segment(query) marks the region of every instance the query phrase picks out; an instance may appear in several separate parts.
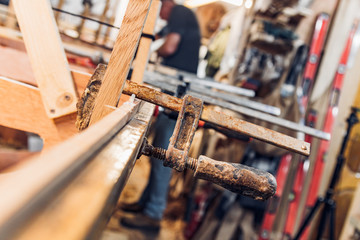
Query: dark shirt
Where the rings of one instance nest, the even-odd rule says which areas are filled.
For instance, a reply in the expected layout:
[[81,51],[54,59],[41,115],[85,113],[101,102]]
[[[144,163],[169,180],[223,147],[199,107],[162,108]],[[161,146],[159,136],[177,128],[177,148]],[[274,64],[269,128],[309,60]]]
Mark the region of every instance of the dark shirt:
[[161,35],[165,36],[170,33],[177,33],[181,35],[181,39],[177,49],[173,55],[166,57],[164,57],[163,64],[172,67],[185,71],[195,73],[197,72],[199,58],[200,38],[201,38],[199,26],[195,14],[191,10],[183,6],[179,5],[175,5],[172,10],[168,21],[168,25],[161,31]]

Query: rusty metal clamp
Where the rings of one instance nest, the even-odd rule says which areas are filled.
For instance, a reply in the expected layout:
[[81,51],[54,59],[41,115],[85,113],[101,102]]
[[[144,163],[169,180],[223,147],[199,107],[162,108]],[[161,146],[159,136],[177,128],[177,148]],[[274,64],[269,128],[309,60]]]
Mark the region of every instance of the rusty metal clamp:
[[199,159],[192,158],[188,156],[192,141],[200,119],[203,103],[201,99],[189,95],[185,95],[177,120],[176,125],[167,150],[155,147],[149,144],[145,138],[141,153],[145,155],[163,160],[164,166],[170,167],[178,171],[182,171],[186,168],[194,169],[194,176],[217,184],[231,191],[254,198],[258,200],[265,200],[274,195],[276,191],[276,180],[271,174],[257,169],[239,164],[228,163],[214,160],[205,156],[200,156]]
[[200,119],[203,103],[201,99],[188,95],[184,95],[182,107],[179,113],[172,137],[170,139],[170,143],[166,152],[166,158],[164,161],[164,166],[170,167],[175,169],[178,171],[183,171],[188,164],[188,156],[191,145]]

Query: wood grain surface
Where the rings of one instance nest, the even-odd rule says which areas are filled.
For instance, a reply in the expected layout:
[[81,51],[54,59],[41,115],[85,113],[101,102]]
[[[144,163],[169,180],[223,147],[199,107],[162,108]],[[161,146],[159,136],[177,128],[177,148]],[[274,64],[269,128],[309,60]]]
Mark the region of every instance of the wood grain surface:
[[12,1],[21,30],[32,67],[38,85],[41,90],[41,94],[47,115],[51,118],[56,118],[76,111],[76,93],[64,51],[49,1],[45,0],[35,0],[31,1],[25,0],[12,0]]
[[21,239],[81,239],[88,237],[92,239],[98,239],[116,203],[120,193],[134,165],[139,147],[144,136],[154,108],[153,104],[145,103],[139,112],[115,137],[83,170],[54,200],[42,208],[38,216],[32,219],[30,224],[26,226],[16,238]]
[[[140,103],[125,104],[98,123],[79,134],[34,158],[27,161],[22,168],[10,174],[0,176],[0,207],[2,211],[0,218],[0,239],[9,239],[14,232],[19,230],[19,226],[27,220],[40,209],[44,208],[44,203],[48,202],[57,192],[61,188],[78,172],[82,170],[90,160],[104,145],[127,124],[138,111]],[[92,197],[95,198],[101,194],[90,195],[87,201]],[[112,178],[112,172],[109,170],[107,177]],[[80,208],[70,209],[79,213]],[[82,202],[84,207],[85,198]],[[126,161],[120,163],[126,164]],[[67,220],[72,219],[69,216]],[[35,239],[41,239],[36,237]]]
[[116,106],[126,80],[140,37],[150,6],[152,0],[130,0],[128,4],[126,12],[110,58],[107,70],[105,74],[104,79],[97,98],[95,102],[94,108],[90,122],[90,125],[98,121],[108,114],[108,109],[105,105]]
[[[38,134],[44,141],[44,147],[50,147],[76,134],[78,131],[75,127],[76,114],[74,113],[58,118],[54,119],[49,118],[45,110],[39,89],[35,86],[24,83],[4,77],[0,77],[0,96],[2,100],[0,102],[1,115],[0,120],[0,125]],[[76,80],[77,90],[82,94],[91,75],[75,71],[72,74]],[[31,80],[27,83],[37,84]]]
[[[141,37],[138,50],[136,57],[134,61],[134,69],[132,73],[131,80],[136,82],[138,83],[142,83],[143,81],[144,72],[148,63],[148,62],[150,55],[150,48],[152,43],[152,39]],[[156,21],[157,21],[160,9],[161,3],[159,0],[154,0],[149,11],[149,13],[144,26],[143,33],[147,34],[154,35],[155,25]]]

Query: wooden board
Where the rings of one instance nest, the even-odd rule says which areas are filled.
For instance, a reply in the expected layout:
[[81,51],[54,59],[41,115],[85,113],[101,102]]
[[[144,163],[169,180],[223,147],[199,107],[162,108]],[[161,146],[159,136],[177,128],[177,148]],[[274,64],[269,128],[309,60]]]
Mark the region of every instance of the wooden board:
[[21,150],[22,151],[8,150],[0,150],[0,173],[4,173],[11,166],[23,161],[28,158],[36,154],[37,153]]
[[25,43],[28,55],[29,55],[35,77],[39,87],[47,115],[51,118],[59,117],[76,111],[76,99],[77,97],[67,61],[49,1],[45,0],[12,0],[12,1]]
[[[0,96],[2,100],[0,103],[0,108],[2,113],[0,119],[0,125],[38,134],[43,138],[45,148],[56,144],[70,137],[79,131],[75,127],[76,114],[72,114],[53,120],[48,117],[44,109],[39,89],[36,86],[36,82],[30,80],[24,83],[0,76]],[[72,75],[75,80],[77,91],[80,95],[85,89],[87,83],[91,75],[89,74],[76,71],[72,71]]]
[[1,115],[0,120],[0,125],[38,134],[44,139],[46,146],[51,146],[69,137],[77,132],[75,125],[76,115],[68,115],[62,118],[56,120],[58,124],[53,120],[48,117],[45,111],[39,89],[33,86],[9,79],[8,78],[0,77],[0,96],[2,100],[0,102]]
[[16,18],[13,17],[14,8],[13,7],[13,1],[11,0],[9,3],[8,10],[8,14],[7,14],[5,26],[8,28],[9,28],[13,29],[17,27],[17,25],[16,27],[17,22]]
[[[138,151],[150,120],[154,106],[150,104],[146,103],[140,110],[139,114],[134,117],[107,146],[107,147],[98,154],[69,186],[50,203],[45,206],[37,217],[32,219],[30,224],[22,230],[17,239],[60,239],[85,239],[86,235],[93,239],[98,239],[106,221],[111,214],[121,191],[134,165]],[[76,213],[73,209],[77,209]]]
[[108,114],[108,109],[105,105],[116,106],[126,80],[140,37],[150,6],[152,0],[130,0],[128,4],[124,18],[111,55],[106,73],[97,98],[95,102],[94,108],[90,122],[90,125],[95,123]]
[[[70,139],[30,160],[19,170],[10,174],[4,176],[0,176],[0,207],[2,211],[0,218],[0,239],[10,239],[12,234],[19,231],[19,226],[29,219],[35,213],[44,207],[44,203],[49,201],[56,193],[60,188],[69,183],[76,173],[80,172],[98,152],[107,143],[127,124],[138,111],[140,103],[130,103],[128,104],[123,104],[120,109],[114,111],[101,121],[81,133],[76,135]],[[107,171],[104,181],[114,181],[113,171]],[[115,171],[128,162],[120,161],[113,168],[107,169]],[[72,207],[71,212],[76,211],[75,215],[79,214],[80,207],[73,209]],[[97,198],[102,195],[97,193],[91,197]],[[116,155],[120,153],[117,151],[110,151]],[[79,239],[77,238],[61,238],[64,239]],[[66,220],[71,219],[70,215]],[[85,200],[90,200],[90,196]],[[84,198],[82,204],[84,207]],[[99,178],[95,180],[101,181]]]
[[[136,82],[139,83],[143,82],[144,71],[145,71],[150,55],[150,48],[152,43],[152,39],[142,37],[140,40],[139,46],[136,58],[135,59],[134,69],[132,73],[131,80]],[[158,0],[154,0],[149,11],[149,14],[146,21],[144,26],[143,33],[147,34],[154,35],[155,24],[157,20],[159,14],[161,2]]]
[[344,227],[342,231],[340,239],[353,239],[351,238],[354,233],[355,227],[356,227],[360,226],[359,222],[360,216],[360,209],[359,205],[360,197],[360,183],[358,183],[357,188],[355,192],[354,197],[345,221]]
[[[0,46],[0,63],[1,61],[0,68],[0,76],[6,77],[11,79],[18,80],[31,85],[36,86],[37,84],[33,72],[31,68],[30,61],[26,53],[26,52],[19,51],[12,48]],[[21,68],[18,67],[21,66]]]

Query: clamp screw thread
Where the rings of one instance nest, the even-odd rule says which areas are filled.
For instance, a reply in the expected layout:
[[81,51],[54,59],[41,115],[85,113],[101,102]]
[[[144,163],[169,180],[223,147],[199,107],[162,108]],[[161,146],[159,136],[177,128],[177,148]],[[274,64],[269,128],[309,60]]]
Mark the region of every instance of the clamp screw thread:
[[[143,151],[143,154],[148,156],[156,158],[160,160],[165,160],[166,158],[166,150],[162,148],[156,147],[154,147],[150,145],[146,145],[145,151]],[[186,164],[186,168],[189,168],[193,170],[196,170],[196,167],[198,163],[198,159],[193,158],[189,157]]]
[[166,158],[166,150],[161,148],[155,147],[151,153],[151,156],[158,159],[163,160],[167,159]]
[[198,159],[189,157],[186,164],[186,167],[191,169],[195,171],[198,163]]

